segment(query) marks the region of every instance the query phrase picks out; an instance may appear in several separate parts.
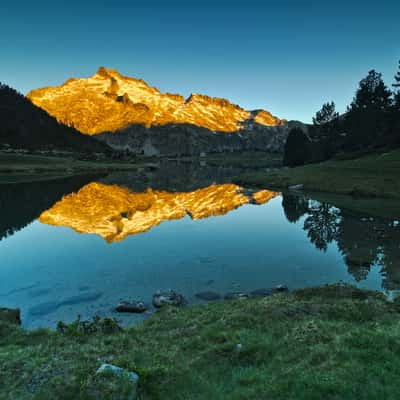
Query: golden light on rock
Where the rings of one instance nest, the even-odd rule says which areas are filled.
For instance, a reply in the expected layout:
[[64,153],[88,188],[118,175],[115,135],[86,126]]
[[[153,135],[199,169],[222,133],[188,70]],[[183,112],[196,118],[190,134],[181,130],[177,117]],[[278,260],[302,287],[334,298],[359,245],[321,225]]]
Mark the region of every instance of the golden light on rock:
[[45,110],[59,121],[89,135],[120,130],[132,124],[140,124],[147,127],[171,124],[191,124],[214,131],[227,132],[234,132],[244,129],[246,123],[255,123],[268,126],[282,125],[287,122],[274,116],[266,110],[259,110],[250,112],[222,98],[214,98],[198,94],[192,94],[186,99],[178,94],[162,93],[142,80],[126,77],[114,70],[101,67],[93,77],[85,79],[79,79],[71,78],[62,85],[57,87],[49,87],[33,90],[27,96],[34,104]]
[[129,235],[143,233],[158,225],[163,221],[180,219],[188,215],[195,220],[212,216],[223,215],[245,204],[253,203],[262,204],[267,202],[280,193],[264,190],[246,196],[238,185],[230,184],[214,185],[191,192],[172,192],[148,190],[140,193],[132,192],[126,188],[115,185],[107,185],[99,183],[90,183],[75,193],[65,196],[50,209],[42,213],[38,220],[43,223],[56,226],[67,226],[80,233],[90,233],[99,235],[110,243],[123,240]]

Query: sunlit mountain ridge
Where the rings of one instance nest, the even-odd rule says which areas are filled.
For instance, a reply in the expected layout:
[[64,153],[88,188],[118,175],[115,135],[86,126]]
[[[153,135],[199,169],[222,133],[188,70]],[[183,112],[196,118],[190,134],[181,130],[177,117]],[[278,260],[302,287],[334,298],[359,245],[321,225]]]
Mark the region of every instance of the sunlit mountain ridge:
[[269,126],[285,125],[286,121],[273,116],[270,112],[263,110],[248,111],[222,98],[211,97],[193,93],[186,99],[180,95],[160,92],[157,88],[150,86],[142,80],[124,76],[115,70],[101,67],[92,77],[80,79],[70,78],[62,85],[55,87],[45,87],[31,91],[27,96],[34,104],[44,109],[62,123],[74,127],[83,133],[92,135],[104,132],[112,132],[121,130],[133,124],[140,124],[147,127],[162,126],[170,124],[190,124],[213,131],[224,132],[235,132],[250,128],[254,125]]
[[264,190],[248,194],[239,186],[231,184],[214,185],[190,192],[177,192],[155,191],[149,189],[145,192],[138,193],[129,191],[127,188],[115,185],[109,185],[93,182],[83,187],[77,192],[66,196],[47,211],[43,212],[39,218],[40,222],[51,225],[72,227],[76,232],[97,234],[110,243],[120,241],[131,235],[145,232],[164,221],[180,219],[188,215],[194,220],[215,216],[223,215],[245,204],[263,204],[275,197],[280,193]]

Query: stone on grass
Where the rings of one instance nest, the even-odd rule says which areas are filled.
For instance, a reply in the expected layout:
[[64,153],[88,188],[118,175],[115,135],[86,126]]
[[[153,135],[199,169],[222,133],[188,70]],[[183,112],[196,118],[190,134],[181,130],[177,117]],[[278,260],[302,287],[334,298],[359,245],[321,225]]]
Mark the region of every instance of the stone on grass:
[[96,374],[111,374],[118,377],[127,377],[127,378],[132,384],[132,389],[129,396],[129,400],[135,400],[137,397],[137,387],[139,379],[139,376],[134,372],[109,364],[102,364],[98,370],[97,370]]

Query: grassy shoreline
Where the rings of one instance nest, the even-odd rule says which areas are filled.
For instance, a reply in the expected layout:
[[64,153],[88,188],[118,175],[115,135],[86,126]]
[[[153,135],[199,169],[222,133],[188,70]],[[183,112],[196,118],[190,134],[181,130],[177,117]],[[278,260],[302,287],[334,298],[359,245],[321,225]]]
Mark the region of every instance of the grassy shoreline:
[[321,288],[299,290],[289,294],[279,294],[264,298],[210,303],[206,305],[183,308],[166,308],[142,323],[115,333],[84,333],[77,331],[61,334],[43,329],[29,332],[0,321],[0,398],[41,399],[100,398],[119,398],[125,386],[122,378],[116,382],[94,376],[97,369],[104,361],[139,373],[139,399],[297,399],[397,399],[400,393],[397,382],[400,369],[400,304],[387,302],[380,293],[360,290],[346,285],[332,285]]
[[72,172],[81,172],[102,171],[110,169],[133,169],[138,167],[139,162],[134,163],[107,159],[95,161],[77,159],[71,155],[56,155],[52,156],[32,154],[20,154],[0,152],[0,174],[13,173],[39,173],[48,171],[55,172],[59,171]]
[[364,197],[400,198],[400,149],[386,153],[369,155],[364,157],[350,160],[332,160],[317,164],[311,164],[299,167],[277,171],[267,172],[257,172],[250,174],[244,174],[236,179],[235,183],[245,186],[254,186],[275,189],[285,189],[292,185],[303,184],[305,190],[312,191],[343,194]]

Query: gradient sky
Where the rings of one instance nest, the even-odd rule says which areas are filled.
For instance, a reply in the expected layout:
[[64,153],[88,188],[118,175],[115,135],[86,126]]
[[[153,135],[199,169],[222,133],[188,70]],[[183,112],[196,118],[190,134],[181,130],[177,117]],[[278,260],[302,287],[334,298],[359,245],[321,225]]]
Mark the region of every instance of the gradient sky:
[[352,98],[359,81],[371,68],[382,72],[387,83],[391,85],[400,57],[400,1],[341,1],[222,1],[142,1],[129,0],[107,1],[12,1],[2,0],[0,8],[0,80],[24,93],[33,88],[60,84],[70,77],[86,77],[91,75],[102,65],[119,70],[122,74],[140,78],[164,91],[188,95],[192,92],[224,97],[248,109],[264,108],[283,118],[309,121],[325,101],[334,100],[341,113]]

